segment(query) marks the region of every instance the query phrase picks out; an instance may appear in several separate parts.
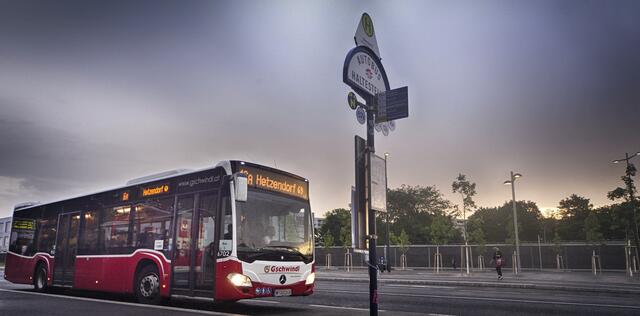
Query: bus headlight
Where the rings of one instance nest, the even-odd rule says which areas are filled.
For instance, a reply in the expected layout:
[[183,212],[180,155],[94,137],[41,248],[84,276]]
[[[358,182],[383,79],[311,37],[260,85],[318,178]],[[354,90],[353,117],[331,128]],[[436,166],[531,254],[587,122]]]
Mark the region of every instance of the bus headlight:
[[251,287],[252,283],[250,278],[242,274],[236,273],[231,273],[227,275],[227,277],[234,286],[241,287]]
[[305,285],[310,285],[314,283],[315,281],[315,272],[311,272],[307,278],[306,277]]

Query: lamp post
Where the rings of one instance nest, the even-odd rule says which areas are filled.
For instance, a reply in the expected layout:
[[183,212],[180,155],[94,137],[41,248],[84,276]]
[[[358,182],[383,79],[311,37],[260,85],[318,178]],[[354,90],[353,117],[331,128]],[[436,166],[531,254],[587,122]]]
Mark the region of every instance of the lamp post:
[[[390,240],[389,217],[389,211],[387,206],[389,201],[385,198],[387,205],[385,205],[386,211],[386,237],[385,260],[385,266],[388,272],[391,272],[390,262],[389,258],[390,252]],[[385,196],[387,195],[388,187],[388,180],[387,182],[388,177],[387,172],[387,161],[389,155],[391,155],[387,152],[384,153],[385,159]]]
[[633,209],[634,235],[636,247],[636,253],[640,248],[640,244],[638,232],[637,213],[635,203],[635,198],[633,190],[634,190],[633,185],[631,181],[631,174],[627,173],[629,172],[630,165],[629,161],[636,156],[640,156],[640,152],[637,152],[631,156],[627,153],[625,153],[625,158],[621,159],[613,160],[613,163],[617,164],[624,161],[626,164],[626,168],[627,172],[624,174],[630,178],[629,181],[625,181],[627,185],[627,189],[631,206]]
[[513,218],[514,220],[514,229],[516,245],[516,252],[517,268],[514,264],[514,268],[516,269],[516,273],[521,270],[520,249],[519,237],[518,233],[518,229],[517,212],[515,194],[515,179],[522,177],[522,174],[512,172],[511,170],[510,175],[510,179],[504,182],[505,185],[511,185],[512,191]]

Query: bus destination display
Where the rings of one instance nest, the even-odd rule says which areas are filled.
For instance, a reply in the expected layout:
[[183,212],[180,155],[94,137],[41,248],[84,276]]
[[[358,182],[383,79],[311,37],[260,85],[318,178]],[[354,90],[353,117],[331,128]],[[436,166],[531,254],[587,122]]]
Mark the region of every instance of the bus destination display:
[[308,200],[308,184],[306,181],[297,179],[284,175],[268,171],[241,165],[240,172],[247,175],[247,182],[249,186],[281,193]]

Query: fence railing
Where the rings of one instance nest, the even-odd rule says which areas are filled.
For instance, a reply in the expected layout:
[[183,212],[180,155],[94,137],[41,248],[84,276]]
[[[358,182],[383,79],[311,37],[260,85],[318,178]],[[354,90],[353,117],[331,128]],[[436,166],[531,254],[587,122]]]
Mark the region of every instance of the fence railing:
[[[520,267],[523,272],[533,270],[578,270],[593,271],[597,274],[609,270],[627,271],[628,275],[637,275],[640,268],[640,263],[635,247],[623,241],[608,241],[597,245],[577,242],[555,244],[547,243],[520,243]],[[462,245],[412,245],[402,250],[398,246],[391,245],[384,262],[398,269],[424,268],[432,269],[436,272],[444,270],[466,270],[466,262],[468,257],[469,266],[472,271],[482,270],[493,267],[493,259],[494,247],[498,247],[504,255],[503,269],[512,269],[516,260],[511,255],[515,250],[515,246],[508,244],[487,244],[485,245],[468,245],[468,250]],[[350,251],[348,255],[343,247],[316,247],[316,264],[320,266],[341,267],[349,268],[354,267],[365,267],[364,254]],[[382,246],[377,249],[379,254],[385,253]]]

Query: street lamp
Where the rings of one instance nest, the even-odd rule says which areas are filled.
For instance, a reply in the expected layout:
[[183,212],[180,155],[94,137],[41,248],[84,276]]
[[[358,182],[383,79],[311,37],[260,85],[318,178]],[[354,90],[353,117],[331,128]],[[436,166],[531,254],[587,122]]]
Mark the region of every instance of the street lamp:
[[[639,236],[638,234],[637,213],[635,205],[635,199],[631,181],[627,185],[627,189],[629,194],[631,205],[633,209],[634,233],[636,248],[636,252],[640,247]],[[640,152],[636,152],[635,154],[631,155],[625,152],[625,158],[621,159],[613,160],[613,163],[617,164],[625,161],[627,170],[628,170],[630,165],[629,161],[636,156],[640,156]],[[632,176],[625,173],[625,175]]]
[[[390,236],[389,221],[389,211],[387,205],[385,205],[386,213],[386,237],[385,260],[385,266],[388,272],[391,272],[390,262],[389,258],[390,252]],[[388,187],[387,178],[388,180],[387,171],[387,161],[389,155],[391,155],[387,152],[384,153],[385,159],[385,196],[387,195]],[[385,199],[386,200],[388,205],[388,201],[385,197]]]
[[522,177],[522,174],[512,172],[511,170],[510,175],[510,180],[504,181],[504,185],[511,185],[512,191],[513,219],[514,217],[514,229],[516,245],[516,254],[517,266],[516,271],[521,270],[520,249],[519,237],[518,233],[518,229],[517,212],[515,194],[515,179]]

